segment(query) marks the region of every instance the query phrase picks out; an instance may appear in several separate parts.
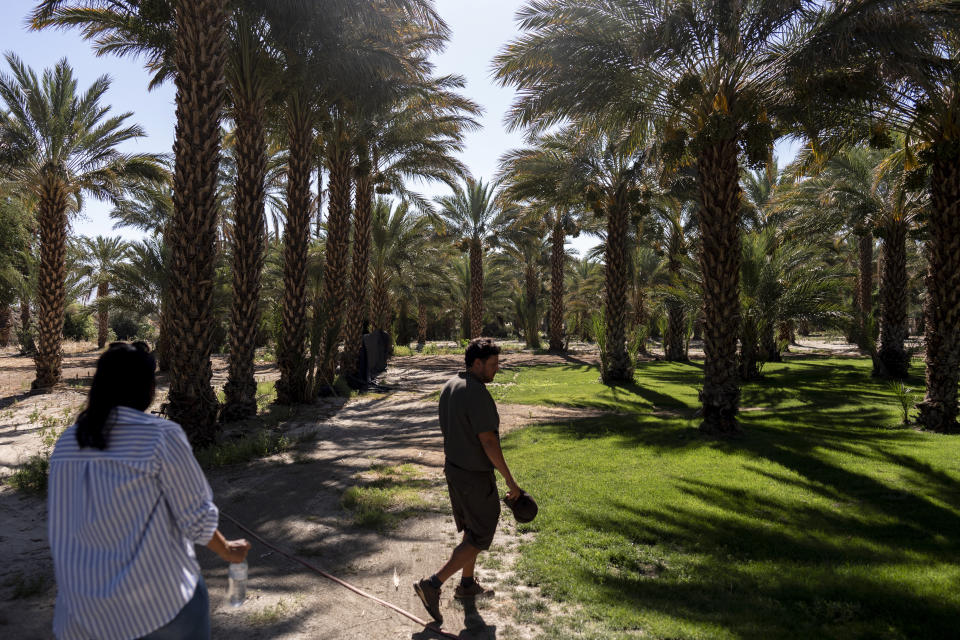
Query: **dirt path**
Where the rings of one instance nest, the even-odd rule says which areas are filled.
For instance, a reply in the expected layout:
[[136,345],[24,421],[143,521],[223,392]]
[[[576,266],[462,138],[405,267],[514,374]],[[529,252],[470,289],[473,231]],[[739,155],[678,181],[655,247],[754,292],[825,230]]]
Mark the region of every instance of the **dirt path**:
[[[331,401],[315,408],[318,415],[336,414],[325,420],[301,418],[284,426],[290,436],[312,434],[314,439],[287,453],[249,463],[215,470],[209,476],[219,507],[276,544],[401,607],[426,617],[412,590],[412,581],[439,568],[457,539],[442,476],[442,443],[436,421],[436,402],[427,398],[461,365],[458,356],[396,358],[380,382],[391,391],[356,398],[342,407]],[[226,566],[205,549],[197,549],[210,592],[215,638],[425,639],[438,636],[397,615],[328,582],[265,548],[255,546],[251,553],[248,602],[235,610],[226,605]],[[0,488],[0,541],[5,555],[0,569],[0,637],[49,638],[55,590],[47,545],[43,502]],[[482,581],[497,589],[497,596],[466,610],[453,601],[448,587],[442,605],[447,627],[464,638],[522,639],[535,637],[537,629],[516,621],[519,605],[538,598],[536,590],[518,583],[512,570],[520,541],[510,515],[504,513],[493,548],[477,572]],[[344,492],[352,486],[362,485],[375,465],[407,466],[424,501],[420,514],[383,533],[355,526],[353,514],[340,505]],[[0,436],[11,430],[27,444],[20,447],[26,452],[36,448],[38,425],[21,424],[24,415],[41,410],[30,403],[54,402],[59,408],[81,404],[84,396],[68,389],[49,396],[20,400],[7,408],[17,416],[17,423],[0,422]],[[599,413],[549,407],[500,405],[504,431],[537,422],[573,419]],[[515,355],[505,358],[508,365],[552,363],[555,356]],[[221,525],[228,537],[241,534],[223,519]],[[394,587],[394,572],[399,577],[399,588]]]

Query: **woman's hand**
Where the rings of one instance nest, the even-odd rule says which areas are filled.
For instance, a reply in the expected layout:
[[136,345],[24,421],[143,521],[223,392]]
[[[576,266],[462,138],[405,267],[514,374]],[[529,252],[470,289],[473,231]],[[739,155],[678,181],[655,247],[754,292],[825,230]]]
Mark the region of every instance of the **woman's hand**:
[[245,539],[238,539],[236,540],[226,540],[226,553],[220,556],[229,563],[238,563],[244,561],[252,545]]
[[231,540],[227,541],[218,529],[206,546],[228,563],[238,563],[244,561],[251,547],[250,543],[244,539]]

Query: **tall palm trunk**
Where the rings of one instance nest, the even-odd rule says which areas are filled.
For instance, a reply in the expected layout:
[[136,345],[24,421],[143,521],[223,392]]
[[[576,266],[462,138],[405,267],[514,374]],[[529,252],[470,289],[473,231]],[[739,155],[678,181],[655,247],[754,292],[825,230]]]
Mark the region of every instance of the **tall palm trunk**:
[[872,336],[868,335],[869,331],[868,319],[872,315],[873,271],[873,262],[874,240],[872,233],[868,232],[858,237],[858,269],[859,273],[856,302],[858,314],[858,346],[863,349],[868,349],[868,341],[872,340]]
[[287,188],[287,206],[285,222],[283,264],[284,284],[281,339],[278,348],[278,366],[281,376],[276,386],[278,404],[308,403],[312,395],[307,379],[309,364],[306,353],[307,323],[307,268],[311,212],[311,197],[310,182],[312,162],[313,130],[308,108],[295,97],[288,104],[286,123],[290,146]]
[[481,337],[482,329],[483,303],[483,283],[484,277],[483,273],[482,246],[480,239],[472,239],[470,243],[470,314],[470,339]]
[[390,302],[389,289],[385,277],[375,275],[371,288],[371,314],[372,328],[378,330],[389,331],[390,323]]
[[551,240],[551,308],[549,346],[550,351],[564,351],[563,332],[564,310],[564,286],[565,234],[562,222],[558,220],[552,229]]
[[930,212],[927,252],[929,265],[926,279],[927,291],[925,330],[926,344],[926,397],[918,406],[920,412],[918,420],[924,428],[941,432],[957,432],[960,428],[957,421],[958,409],[957,401],[958,379],[960,375],[960,165],[955,161],[960,153],[960,142],[944,143],[933,165],[932,180],[932,206]]
[[38,343],[35,357],[36,377],[31,386],[34,391],[46,392],[61,380],[62,346],[62,334],[65,312],[66,244],[68,196],[56,175],[50,175],[43,186],[42,195],[38,204],[38,218],[40,238],[40,260],[38,274]]
[[342,335],[344,342],[344,350],[341,362],[341,369],[345,375],[355,376],[358,372],[359,356],[361,349],[363,324],[367,314],[367,290],[369,266],[369,255],[371,231],[371,218],[373,199],[373,182],[369,158],[361,157],[357,170],[355,194],[353,245],[351,286],[351,304],[347,306]]
[[170,366],[170,341],[169,337],[170,333],[169,306],[169,292],[167,286],[161,294],[158,334],[155,352],[157,360],[157,367],[159,372],[169,372]]
[[627,204],[618,200],[609,205],[607,212],[607,239],[605,255],[605,270],[606,290],[605,313],[606,332],[604,348],[607,354],[603,360],[606,365],[601,374],[602,379],[605,384],[632,381],[633,377],[632,362],[626,346],[626,325],[627,317],[629,278],[627,256],[627,233],[629,213]]
[[[685,347],[686,325],[686,319],[682,304],[675,300],[668,300],[666,305],[667,311],[667,323],[664,340],[665,361],[687,361],[687,356]],[[680,264],[675,256],[669,256],[668,261],[668,270],[674,282],[679,276]]]
[[758,343],[758,332],[755,324],[752,320],[748,320],[743,323],[740,335],[740,344],[739,373],[741,381],[746,381],[753,380],[759,377],[759,368],[757,362],[759,352]]
[[31,324],[30,300],[26,297],[22,297],[20,303],[20,333],[19,337],[21,350],[26,355],[34,355],[36,352],[36,346],[34,340]]
[[0,348],[4,348],[8,346],[9,342],[12,324],[12,314],[9,304],[0,305]]
[[257,407],[254,361],[260,317],[261,274],[264,260],[264,184],[267,166],[265,130],[263,116],[266,101],[246,94],[241,88],[233,90],[235,105],[237,174],[234,201],[233,258],[229,374],[224,388],[225,402],[223,417],[227,420],[235,420],[256,415]]
[[526,323],[526,338],[527,346],[533,349],[540,349],[540,344],[538,306],[539,279],[537,277],[536,266],[530,259],[525,266],[525,293],[526,303],[525,307]]
[[322,358],[318,379],[331,384],[335,373],[337,345],[341,332],[347,277],[346,270],[349,247],[351,208],[351,150],[345,135],[340,131],[338,136],[328,147],[329,191],[329,206],[323,288],[323,297],[326,317],[321,338]]
[[699,185],[702,205],[699,211],[699,220],[702,239],[700,263],[703,280],[704,349],[705,353],[704,382],[700,397],[703,404],[703,421],[700,429],[708,434],[724,436],[740,433],[737,421],[740,392],[737,371],[737,342],[741,321],[739,282],[742,253],[739,221],[741,195],[736,141],[724,140],[713,144],[704,149],[698,158]]
[[107,341],[109,329],[109,310],[106,298],[109,294],[109,282],[102,282],[98,284],[97,297],[98,325],[98,349],[103,349]]
[[212,370],[210,361],[212,317],[211,310],[216,258],[215,246],[219,208],[217,186],[220,155],[220,125],[224,102],[224,80],[227,0],[178,0],[175,4],[176,42],[174,61],[176,72],[176,128],[174,184],[174,213],[170,236],[171,270],[169,317],[170,386],[168,400],[168,412],[172,420],[181,424],[195,446],[212,442],[215,436],[218,404],[211,385]]
[[777,328],[774,322],[765,322],[761,330],[760,343],[760,355],[763,360],[767,362],[778,362],[782,361],[776,335]]
[[425,345],[427,333],[427,309],[426,305],[422,300],[418,299],[418,345],[421,346]]
[[889,228],[883,240],[882,251],[880,290],[880,328],[878,358],[881,370],[877,372],[886,377],[903,379],[908,375],[909,359],[904,344],[908,334],[907,315],[907,304],[906,229],[905,225],[895,223]]

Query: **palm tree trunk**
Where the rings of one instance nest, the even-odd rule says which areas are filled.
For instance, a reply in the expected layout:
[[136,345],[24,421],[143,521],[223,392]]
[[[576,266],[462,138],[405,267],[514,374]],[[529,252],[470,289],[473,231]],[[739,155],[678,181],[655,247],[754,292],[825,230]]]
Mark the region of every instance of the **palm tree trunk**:
[[98,349],[103,349],[107,341],[109,329],[109,311],[106,299],[109,293],[109,282],[101,282],[98,286],[97,296],[98,322]]
[[329,203],[323,289],[326,318],[321,340],[322,356],[319,380],[332,384],[335,373],[337,346],[341,331],[347,277],[346,270],[348,256],[351,213],[351,148],[343,132],[333,133],[338,138],[328,142]]
[[881,262],[880,297],[880,326],[878,360],[881,366],[880,374],[897,379],[905,379],[908,373],[909,358],[904,347],[908,332],[907,317],[907,304],[906,227],[901,224],[894,224],[887,231],[882,244],[883,258]]
[[739,219],[741,198],[737,146],[733,139],[711,144],[701,152],[698,161],[699,184],[702,204],[699,214],[702,240],[700,262],[703,277],[704,319],[704,382],[700,397],[703,404],[703,420],[700,430],[712,435],[728,436],[740,433],[737,421],[740,392],[737,371],[737,340],[741,323],[739,280],[742,255]]
[[422,346],[426,344],[427,328],[427,309],[426,305],[423,301],[418,299],[418,346]]
[[62,345],[62,334],[66,302],[65,284],[66,272],[66,245],[68,196],[57,179],[51,178],[44,186],[38,206],[38,218],[40,238],[40,260],[38,274],[38,342],[35,356],[36,378],[30,387],[37,392],[45,392],[61,381]]
[[215,438],[218,403],[210,383],[212,375],[211,361],[212,297],[217,256],[215,252],[219,209],[217,186],[220,155],[220,125],[224,102],[225,41],[227,22],[227,0],[177,0],[175,4],[176,42],[174,61],[176,72],[176,127],[174,183],[174,216],[170,235],[171,269],[169,316],[170,385],[168,399],[168,415],[181,425],[195,446],[211,443]]
[[473,239],[470,244],[470,325],[470,339],[481,337],[482,331],[483,301],[483,278],[484,280],[481,239]]
[[367,292],[371,227],[371,216],[373,200],[373,182],[370,162],[362,157],[358,167],[355,196],[351,289],[352,299],[346,310],[346,316],[342,334],[344,346],[341,368],[344,375],[357,376],[361,348],[363,324],[367,313]]
[[19,337],[21,349],[24,355],[34,355],[36,352],[36,346],[33,337],[31,325],[31,319],[30,302],[27,297],[22,297],[20,301],[20,332]]
[[526,319],[526,339],[528,347],[535,349],[540,349],[540,344],[538,306],[539,281],[537,277],[536,265],[530,260],[525,267],[525,287],[526,307],[525,311]]
[[[664,352],[665,360],[678,362],[687,360],[685,345],[686,321],[684,310],[682,304],[675,300],[668,300],[666,304],[667,312],[667,324],[664,339]],[[669,255],[668,260],[668,269],[672,281],[679,279],[680,263],[676,255]]]
[[754,322],[747,320],[744,324],[741,330],[740,341],[739,373],[741,381],[748,381],[753,380],[759,377],[759,370],[757,365],[758,347],[758,333]]
[[390,322],[390,305],[389,290],[385,278],[376,275],[373,279],[371,290],[371,313],[373,329],[377,330],[381,330],[389,332]]
[[6,348],[9,344],[12,322],[12,314],[9,304],[0,305],[0,348]]
[[629,213],[625,202],[615,202],[607,209],[607,239],[605,255],[605,271],[606,289],[605,312],[606,334],[605,345],[606,355],[604,359],[606,366],[601,373],[602,381],[606,384],[632,381],[633,377],[632,363],[626,347],[626,329],[629,279],[627,257],[627,232]]
[[267,166],[265,130],[263,116],[265,101],[247,95],[240,89],[234,87],[237,174],[234,201],[232,300],[230,326],[230,351],[228,379],[224,387],[225,401],[223,416],[225,420],[236,420],[256,415],[257,408],[256,393],[257,389],[254,364],[260,317],[261,274],[264,260],[264,184]]
[[873,261],[874,239],[872,234],[868,231],[863,235],[859,236],[858,245],[858,267],[859,275],[856,301],[858,313],[858,346],[863,349],[868,350],[868,342],[873,339],[869,332],[869,325],[868,320],[872,313],[873,273]]
[[281,375],[276,385],[278,404],[309,403],[312,395],[307,379],[309,364],[306,352],[307,326],[307,268],[311,213],[311,198],[310,181],[312,164],[313,130],[308,108],[295,97],[288,102],[286,125],[290,142],[287,189],[287,206],[284,237],[284,287],[282,311],[282,330],[278,348],[278,366]]
[[760,354],[763,360],[767,362],[778,362],[782,361],[779,347],[777,343],[776,328],[775,323],[771,322],[766,322],[761,330],[760,345]]
[[960,149],[960,144],[943,142],[940,146],[948,148],[940,151],[933,164],[932,181],[932,206],[930,210],[929,233],[927,244],[928,270],[926,279],[927,291],[925,328],[926,346],[926,396],[918,406],[920,413],[917,421],[926,429],[948,433],[960,431],[957,420],[958,410],[957,400],[958,380],[960,376],[960,166],[956,162]]
[[553,351],[564,351],[563,331],[564,311],[564,290],[565,232],[562,224],[559,220],[553,227],[551,237],[551,307],[549,349]]

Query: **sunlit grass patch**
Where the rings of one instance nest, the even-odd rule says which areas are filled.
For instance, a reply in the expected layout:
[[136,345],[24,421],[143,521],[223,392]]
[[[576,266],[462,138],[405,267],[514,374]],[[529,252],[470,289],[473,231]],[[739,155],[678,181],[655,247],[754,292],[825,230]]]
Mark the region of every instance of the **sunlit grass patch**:
[[375,465],[368,471],[358,475],[359,484],[348,488],[341,498],[341,506],[353,512],[354,524],[360,527],[374,529],[382,532],[394,528],[407,518],[431,510],[431,501],[427,493],[434,484],[428,479],[424,478],[414,465],[404,464],[399,466]]
[[[960,598],[960,536],[960,439],[902,428],[902,404],[885,382],[872,378],[869,359],[805,358],[766,365],[764,380],[743,387],[741,420],[745,437],[728,443],[700,436],[696,392],[703,372],[698,366],[656,362],[640,364],[634,384],[614,391],[598,383],[596,368],[542,367],[517,370],[516,386],[502,387],[506,401],[605,407],[620,414],[521,429],[504,437],[505,454],[518,481],[537,498],[541,511],[536,521],[519,529],[538,533],[523,549],[518,566],[522,579],[540,586],[554,601],[574,603],[604,629],[603,638],[702,638],[954,638]],[[916,400],[923,394],[919,368],[908,382]]]

